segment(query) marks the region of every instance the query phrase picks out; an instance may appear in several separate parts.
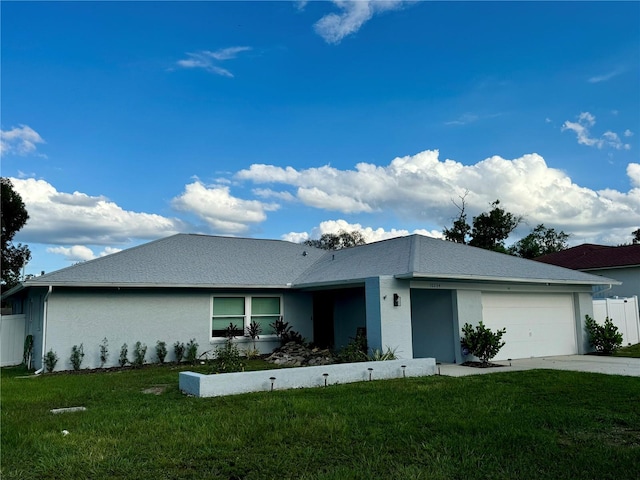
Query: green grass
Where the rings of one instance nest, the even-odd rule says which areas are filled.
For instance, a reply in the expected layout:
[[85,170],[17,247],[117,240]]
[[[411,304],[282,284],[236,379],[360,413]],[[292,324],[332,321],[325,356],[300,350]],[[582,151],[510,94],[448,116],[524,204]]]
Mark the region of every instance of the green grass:
[[[79,375],[48,375],[20,379],[21,369],[2,368],[1,415],[1,478],[6,479],[135,479],[373,479],[636,479],[640,468],[640,378],[545,370],[451,378],[442,376],[369,382],[312,389],[255,393],[228,397],[203,399],[184,396],[177,390],[178,372],[188,367],[150,366],[139,370]],[[86,406],[86,412],[52,415],[50,408]],[[166,389],[159,395],[142,393],[153,386]]]
[[640,344],[636,344],[629,346],[623,347],[617,350],[614,354],[614,356],[640,358]]

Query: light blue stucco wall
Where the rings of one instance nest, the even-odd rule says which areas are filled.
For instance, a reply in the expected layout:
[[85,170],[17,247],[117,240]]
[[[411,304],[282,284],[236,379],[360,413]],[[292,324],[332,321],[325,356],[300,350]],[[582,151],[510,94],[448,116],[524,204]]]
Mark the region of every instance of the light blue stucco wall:
[[438,290],[412,289],[411,295],[413,354],[415,358],[433,357],[439,362],[454,363],[456,346],[455,329],[453,319],[453,290]]
[[[109,358],[106,366],[117,366],[120,350],[124,343],[128,344],[129,360],[133,359],[133,347],[138,340],[147,346],[146,362],[156,362],[155,347],[158,340],[166,342],[168,351],[166,361],[174,361],[173,344],[177,341],[186,343],[193,338],[199,344],[198,353],[212,352],[216,345],[223,342],[210,339],[211,297],[222,292],[192,290],[184,291],[152,289],[138,290],[60,290],[55,289],[49,298],[46,349],[52,348],[58,354],[59,360],[56,370],[71,369],[70,356],[72,346],[83,344],[85,355],[81,368],[96,368],[100,366],[100,344],[106,336],[109,347]],[[309,340],[313,336],[312,319],[312,304],[310,295],[297,292],[283,292],[283,318]],[[265,354],[280,344],[277,338],[261,335],[255,346]],[[241,349],[250,347],[250,339],[238,338],[236,341]],[[255,290],[233,292],[239,295],[256,294]]]
[[334,321],[334,349],[338,351],[346,346],[356,335],[358,328],[366,326],[366,313],[364,291],[358,288],[354,288],[336,292],[334,297],[334,309],[333,313]]
[[634,267],[608,269],[601,269],[589,271],[587,273],[598,275],[621,281],[623,285],[613,285],[611,289],[605,290],[600,293],[596,292],[593,298],[604,298],[616,296],[625,297],[640,296],[640,266]]

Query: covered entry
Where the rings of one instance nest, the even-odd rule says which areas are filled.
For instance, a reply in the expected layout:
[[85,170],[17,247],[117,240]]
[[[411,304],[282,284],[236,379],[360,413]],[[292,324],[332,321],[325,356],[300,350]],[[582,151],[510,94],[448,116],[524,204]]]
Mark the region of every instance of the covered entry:
[[509,358],[521,358],[576,354],[578,351],[576,337],[576,326],[572,294],[518,293],[482,292],[482,314],[484,324],[493,330],[507,328],[503,339],[506,343],[494,359],[501,360]]

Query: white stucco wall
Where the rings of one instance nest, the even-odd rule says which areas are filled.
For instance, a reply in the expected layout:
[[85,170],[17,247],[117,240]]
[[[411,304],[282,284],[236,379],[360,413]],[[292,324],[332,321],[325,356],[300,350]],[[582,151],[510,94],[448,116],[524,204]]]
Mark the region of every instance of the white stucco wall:
[[[367,279],[365,286],[366,292],[366,316],[368,345],[370,349],[378,349],[385,351],[389,348],[395,351],[397,358],[413,358],[412,330],[411,319],[411,304],[409,282],[405,280],[399,280],[392,277],[381,277],[377,278]],[[394,295],[399,295],[399,305],[394,305]]]

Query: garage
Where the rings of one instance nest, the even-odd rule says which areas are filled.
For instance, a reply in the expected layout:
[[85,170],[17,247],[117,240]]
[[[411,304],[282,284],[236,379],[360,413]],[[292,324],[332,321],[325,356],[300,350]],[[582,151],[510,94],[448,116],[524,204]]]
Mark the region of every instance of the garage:
[[573,296],[569,294],[504,293],[482,292],[482,313],[484,325],[494,330],[506,328],[506,334],[502,337],[506,344],[497,355],[495,360],[574,354],[578,353],[576,337]]

